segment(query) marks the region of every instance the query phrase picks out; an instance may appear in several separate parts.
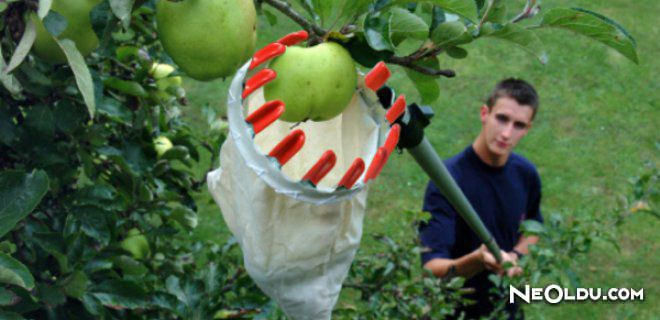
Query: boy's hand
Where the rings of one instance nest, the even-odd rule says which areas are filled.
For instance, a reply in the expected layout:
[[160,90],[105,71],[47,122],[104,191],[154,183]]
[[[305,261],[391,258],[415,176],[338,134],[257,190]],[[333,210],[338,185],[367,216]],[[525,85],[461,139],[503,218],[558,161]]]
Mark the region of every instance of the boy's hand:
[[[484,265],[486,269],[490,270],[502,276],[506,272],[507,276],[512,277],[520,275],[522,273],[522,269],[517,265],[517,257],[501,250],[502,262],[498,263],[492,253],[488,250],[486,246],[482,244],[477,250],[480,252],[479,256],[481,261]],[[503,266],[506,262],[509,262],[514,265],[506,270]]]

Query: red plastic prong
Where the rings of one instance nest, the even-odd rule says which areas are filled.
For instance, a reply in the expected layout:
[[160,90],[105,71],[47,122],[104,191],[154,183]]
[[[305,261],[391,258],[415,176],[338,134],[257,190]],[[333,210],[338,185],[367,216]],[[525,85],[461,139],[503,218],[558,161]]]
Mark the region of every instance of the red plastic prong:
[[278,119],[285,110],[285,104],[280,100],[275,100],[264,103],[261,107],[256,110],[252,112],[249,116],[245,118],[246,122],[251,123],[254,133],[256,134],[260,132],[271,124]]
[[347,171],[338,183],[338,187],[343,187],[347,189],[352,188],[355,183],[363,173],[365,169],[365,164],[362,159],[358,157],[353,162]]
[[246,81],[246,83],[242,95],[243,100],[250,94],[262,86],[271,81],[275,79],[277,75],[275,71],[271,69],[262,69]]
[[398,143],[400,135],[400,132],[401,128],[399,124],[396,124],[391,127],[383,147],[387,150],[388,155],[391,154]]
[[297,32],[291,33],[283,37],[277,41],[275,42],[282,44],[286,46],[291,46],[301,42],[307,40],[308,37],[308,33],[306,31],[302,30]]
[[291,132],[270,151],[268,155],[277,159],[277,160],[281,166],[285,165],[303,146],[305,141],[305,135],[303,131],[298,129]]
[[313,185],[317,185],[331,170],[335,165],[337,159],[335,153],[331,150],[327,150],[314,165],[304,176],[302,179],[304,181],[310,181]]
[[376,178],[381,171],[385,164],[387,160],[389,155],[385,147],[380,147],[377,151],[368,169],[364,179],[365,183],[371,180]]
[[374,66],[365,77],[364,81],[366,86],[375,92],[384,85],[391,75],[391,73],[387,67],[384,62],[381,61]]
[[283,54],[286,50],[286,47],[280,43],[274,42],[264,47],[255,53],[253,57],[249,66],[249,70],[253,69],[259,65],[273,58]]
[[394,103],[388,110],[386,113],[386,118],[389,122],[391,124],[393,123],[404,113],[406,105],[405,97],[404,95],[400,95]]

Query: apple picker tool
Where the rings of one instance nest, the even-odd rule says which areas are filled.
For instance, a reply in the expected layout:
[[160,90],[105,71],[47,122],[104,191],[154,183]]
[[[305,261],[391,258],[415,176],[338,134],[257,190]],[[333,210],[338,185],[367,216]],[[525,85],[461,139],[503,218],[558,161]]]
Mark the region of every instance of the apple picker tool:
[[456,208],[482,238],[492,252],[499,253],[497,246],[423,134],[432,113],[428,107],[421,108],[415,104],[407,106],[403,94],[395,99],[394,91],[384,85],[391,74],[383,62],[379,63],[367,74],[358,76],[358,83],[352,98],[340,115],[324,122],[305,121],[292,128],[292,123],[279,120],[286,108],[286,103],[278,100],[265,101],[263,87],[278,76],[268,67],[268,62],[285,53],[287,47],[306,40],[308,33],[301,31],[287,36],[259,50],[236,74],[230,86],[227,109],[230,132],[220,151],[220,167],[207,175],[209,190],[220,207],[227,226],[236,238],[243,252],[245,268],[257,285],[280,306],[291,319],[329,319],[360,242],[369,184],[379,175],[395,148],[407,149],[418,163],[446,194]]

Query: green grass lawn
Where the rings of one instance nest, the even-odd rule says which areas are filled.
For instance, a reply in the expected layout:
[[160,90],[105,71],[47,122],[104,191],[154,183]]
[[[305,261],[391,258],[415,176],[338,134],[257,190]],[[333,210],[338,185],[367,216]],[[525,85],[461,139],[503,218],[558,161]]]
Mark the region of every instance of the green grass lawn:
[[[541,96],[541,108],[533,128],[516,150],[537,164],[543,183],[542,212],[547,215],[554,212],[570,215],[596,215],[606,213],[615,205],[617,196],[628,193],[630,189],[629,178],[643,172],[643,165],[647,160],[660,165],[658,154],[660,115],[658,102],[660,86],[657,78],[659,63],[653,58],[660,50],[656,15],[660,8],[656,0],[633,1],[618,0],[614,1],[544,1],[544,10],[556,6],[588,8],[611,17],[626,27],[637,40],[640,64],[636,65],[605,46],[562,30],[542,30],[538,33],[545,43],[550,61],[543,66],[531,55],[504,42],[490,39],[479,40],[467,46],[469,57],[457,61],[441,55],[442,68],[453,68],[458,73],[455,79],[440,79],[442,97],[432,105],[436,116],[425,132],[441,157],[448,157],[462,150],[476,135],[479,129],[478,112],[481,101],[495,83],[502,78],[512,76],[524,78],[536,86]],[[592,319],[652,318],[660,313],[660,306],[655,302],[660,294],[658,220],[649,216],[632,216],[618,231],[621,253],[605,243],[598,243],[588,257],[577,258],[583,287],[624,287],[645,289],[645,301],[634,303],[594,303],[549,305],[539,304],[526,307],[529,319],[585,318]],[[403,214],[407,210],[420,210],[427,178],[408,154],[393,155],[382,174],[370,188],[369,203],[364,225],[364,236],[359,255],[368,255],[380,249],[369,233],[386,233],[397,239],[412,236],[412,230],[406,226],[410,219]],[[186,116],[193,121],[201,121],[197,106],[208,104],[224,113],[228,80],[203,83],[189,80],[185,83],[191,103]],[[198,238],[212,238],[222,241],[229,236],[228,232],[218,233],[217,229],[226,230],[218,208],[211,202],[208,194],[199,194],[201,223],[194,236]],[[259,47],[297,28],[280,17],[281,24],[274,28],[260,22]],[[393,77],[388,83],[399,93],[405,93],[408,101],[419,100],[414,89],[398,67],[393,67]],[[208,163],[202,163],[199,173],[208,169]]]

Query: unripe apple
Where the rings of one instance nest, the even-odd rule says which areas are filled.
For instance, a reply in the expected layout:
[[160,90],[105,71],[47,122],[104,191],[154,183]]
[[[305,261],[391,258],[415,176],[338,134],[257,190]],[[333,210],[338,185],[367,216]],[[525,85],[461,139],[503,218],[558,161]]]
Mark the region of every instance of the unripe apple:
[[[89,15],[92,8],[98,4],[101,0],[53,0],[51,10],[60,14],[66,18],[67,25],[63,32],[56,38],[61,39],[70,39],[75,43],[77,48],[83,56],[87,55],[98,46],[98,39],[92,27]],[[52,36],[45,28],[42,21],[34,13],[31,17],[36,27],[36,38],[32,50],[35,55],[47,62],[54,64],[61,64],[67,61],[64,53],[53,39]]]
[[168,64],[157,63],[153,63],[149,71],[149,74],[156,80],[164,78],[170,75],[175,69],[174,67]]
[[204,81],[232,75],[254,52],[256,41],[256,28],[257,18],[253,0],[188,0],[175,2],[162,0],[156,4],[156,18],[159,38],[165,50],[181,69],[192,78]]
[[347,106],[355,92],[357,80],[357,75],[355,65],[348,51],[338,44],[333,42],[327,42],[309,48],[295,47],[289,47],[283,55],[273,60],[269,67],[277,73],[276,79],[264,86],[264,94],[267,101],[278,99],[285,103],[285,111],[279,119],[290,122],[298,122],[310,119],[314,121],[324,121],[333,118],[341,113]]
[[160,136],[155,139],[154,140],[154,147],[157,153],[158,157],[160,157],[173,147],[173,146],[172,142],[166,137],[164,136]]
[[148,240],[138,229],[134,228],[128,231],[127,237],[120,243],[121,248],[126,251],[130,253],[136,259],[144,259],[150,255],[150,249]]

